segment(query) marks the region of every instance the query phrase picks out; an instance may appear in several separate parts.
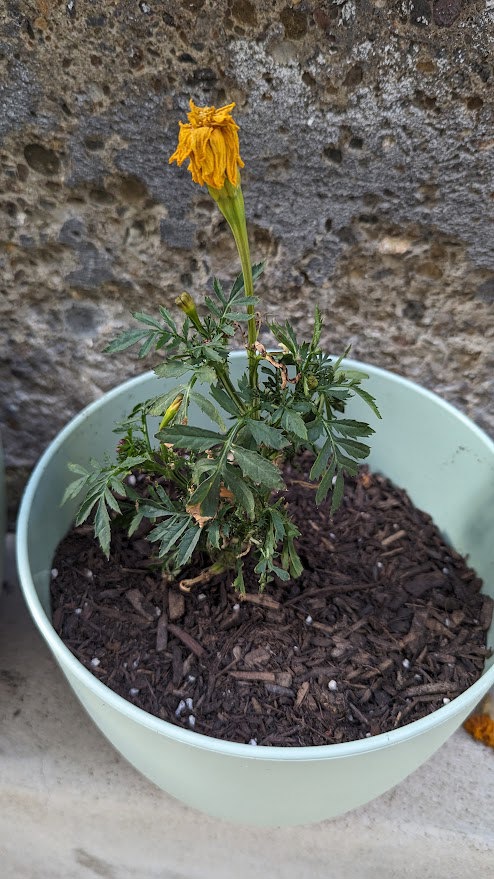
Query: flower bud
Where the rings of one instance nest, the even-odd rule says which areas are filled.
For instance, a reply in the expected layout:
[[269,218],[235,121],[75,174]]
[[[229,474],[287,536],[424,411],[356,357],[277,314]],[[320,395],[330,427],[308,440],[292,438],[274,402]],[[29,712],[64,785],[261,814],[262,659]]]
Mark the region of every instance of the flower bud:
[[189,318],[197,330],[204,335],[204,329],[199,318],[195,303],[192,297],[187,292],[183,292],[180,296],[176,298],[175,303]]
[[183,400],[183,394],[179,394],[173,401],[167,409],[164,415],[160,424],[159,429],[161,430],[169,424],[175,416],[180,408]]

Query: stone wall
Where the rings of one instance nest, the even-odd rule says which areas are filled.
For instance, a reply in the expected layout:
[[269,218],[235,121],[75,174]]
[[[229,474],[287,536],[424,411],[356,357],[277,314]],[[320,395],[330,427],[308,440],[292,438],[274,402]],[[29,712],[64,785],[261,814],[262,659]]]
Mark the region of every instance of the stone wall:
[[229,279],[239,270],[229,235],[208,194],[192,184],[188,172],[166,164],[175,144],[178,119],[185,119],[189,95],[200,105],[236,101],[245,171],[243,177],[254,259],[268,259],[260,291],[270,316],[290,316],[301,331],[309,329],[314,302],[319,301],[326,320],[324,343],[337,353],[350,342],[354,356],[402,373],[445,396],[494,434],[494,136],[492,122],[494,71],[494,0],[316,0],[256,2],[249,0],[105,0],[4,0],[0,14],[0,276],[0,406],[13,503],[34,461],[64,422],[86,403],[143,365],[130,355],[108,358],[101,350],[117,331],[130,325],[129,309],[151,311],[186,289],[200,297],[216,275]]

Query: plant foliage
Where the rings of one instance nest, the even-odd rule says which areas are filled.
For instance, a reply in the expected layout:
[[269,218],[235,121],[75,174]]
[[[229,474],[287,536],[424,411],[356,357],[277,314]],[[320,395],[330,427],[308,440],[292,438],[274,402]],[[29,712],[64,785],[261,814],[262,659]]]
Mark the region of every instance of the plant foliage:
[[[367,375],[346,368],[342,358],[334,362],[319,348],[323,321],[316,307],[312,339],[300,343],[289,323],[268,325],[278,350],[269,353],[259,342],[251,352],[261,377],[254,386],[246,373],[236,384],[231,377],[228,360],[232,339],[251,318],[252,297],[246,297],[241,273],[227,295],[216,279],[212,295],[205,299],[206,313],[200,319],[190,296],[178,301],[185,315],[179,327],[167,309],[160,308],[159,319],[140,312],[133,314],[140,327],[124,332],[106,350],[115,354],[138,344],[140,358],[155,350],[163,356],[155,370],[156,376],[173,381],[173,389],[137,405],[117,431],[121,434],[115,461],[91,462],[89,468],[70,465],[76,477],[67,489],[64,500],[85,493],[77,518],[78,525],[93,516],[95,534],[105,555],[109,556],[112,524],[124,524],[131,535],[141,529],[155,548],[155,561],[175,575],[182,575],[195,554],[212,573],[230,568],[235,590],[244,590],[243,563],[247,556],[253,557],[261,591],[275,575],[283,580],[299,576],[301,567],[295,544],[298,533],[285,502],[281,464],[285,458],[310,449],[315,457],[309,478],[316,483],[315,502],[320,505],[331,492],[331,512],[341,504],[345,474],[355,474],[370,451],[366,441],[374,431],[368,424],[343,417],[349,398],[358,394],[379,418],[374,398],[361,386]],[[196,404],[213,426],[205,429],[188,422],[190,404]],[[262,273],[262,264],[251,268],[254,280]]]

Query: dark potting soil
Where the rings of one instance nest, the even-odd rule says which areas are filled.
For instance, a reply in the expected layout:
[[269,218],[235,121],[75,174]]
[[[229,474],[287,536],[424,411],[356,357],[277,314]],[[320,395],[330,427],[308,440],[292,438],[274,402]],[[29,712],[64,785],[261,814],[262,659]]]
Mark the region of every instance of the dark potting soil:
[[[149,545],[143,538],[128,539],[124,532],[114,533],[112,557],[108,563],[95,544],[89,525],[73,529],[58,547],[52,580],[53,625],[67,646],[87,669],[114,691],[146,711],[179,726],[221,739],[270,746],[322,745],[358,739],[396,729],[442,707],[478,679],[490,652],[485,645],[494,602],[480,593],[481,581],[454,550],[446,545],[429,516],[417,510],[405,494],[386,479],[363,470],[356,479],[347,479],[343,507],[330,519],[327,505],[316,508],[313,489],[299,469],[289,465],[284,472],[288,489],[284,494],[301,533],[297,547],[305,569],[299,580],[270,585],[267,592],[259,596],[254,575],[247,571],[247,594],[241,598],[230,588],[231,577],[223,575],[198,591],[185,595],[148,565]],[[187,569],[185,576],[194,576],[201,567]]]

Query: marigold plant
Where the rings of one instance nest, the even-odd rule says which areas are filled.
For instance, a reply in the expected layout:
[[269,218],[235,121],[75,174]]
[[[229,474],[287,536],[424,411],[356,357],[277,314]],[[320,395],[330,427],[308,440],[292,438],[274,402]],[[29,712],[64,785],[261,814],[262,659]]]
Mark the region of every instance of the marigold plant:
[[[185,591],[227,570],[231,571],[234,589],[244,591],[244,563],[250,558],[261,591],[274,576],[284,580],[299,576],[302,569],[296,546],[298,533],[284,499],[283,461],[308,449],[314,455],[309,477],[314,483],[315,504],[321,504],[332,491],[331,510],[335,511],[342,499],[345,474],[355,474],[370,448],[365,441],[373,432],[369,424],[344,417],[346,402],[358,394],[379,417],[374,398],[361,386],[367,376],[346,366],[342,357],[334,361],[320,349],[322,318],[316,306],[311,340],[299,341],[290,323],[267,322],[267,327],[277,344],[271,352],[259,341],[260,322],[254,288],[264,266],[251,264],[240,172],[244,164],[240,156],[238,128],[231,115],[234,105],[200,108],[191,101],[188,123],[180,123],[179,143],[169,162],[186,162],[194,183],[205,185],[230,227],[238,249],[241,271],[228,293],[216,278],[211,292],[200,306],[188,291],[180,293],[175,302],[183,317],[180,327],[166,307],[160,307],[158,317],[139,312],[133,314],[140,326],[122,334],[106,348],[112,354],[138,344],[140,358],[155,350],[161,355],[154,373],[172,383],[171,389],[137,405],[117,431],[123,435],[117,447],[116,461],[92,462],[90,469],[70,464],[77,477],[66,490],[65,499],[86,492],[77,519],[78,524],[93,516],[95,534],[105,555],[109,555],[112,526],[126,526],[130,535],[142,532],[155,547],[150,554]],[[241,339],[247,350],[248,370],[235,382],[228,355],[235,339]],[[210,426],[201,427],[189,422],[190,404],[195,404],[207,417]],[[192,562],[201,573],[190,577]]]

